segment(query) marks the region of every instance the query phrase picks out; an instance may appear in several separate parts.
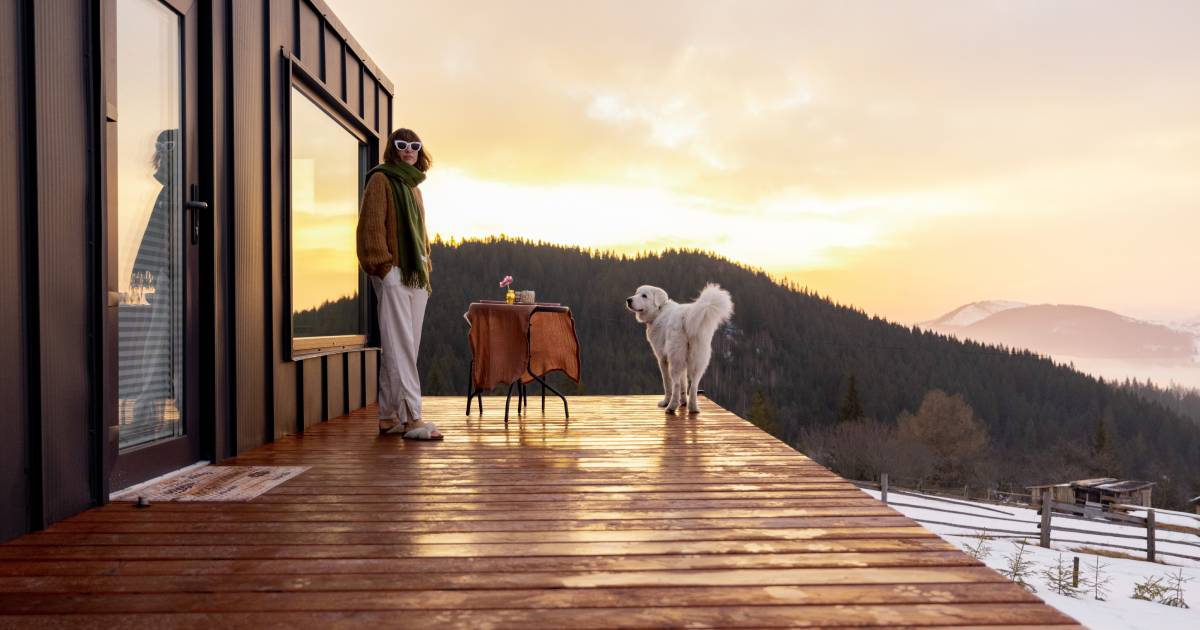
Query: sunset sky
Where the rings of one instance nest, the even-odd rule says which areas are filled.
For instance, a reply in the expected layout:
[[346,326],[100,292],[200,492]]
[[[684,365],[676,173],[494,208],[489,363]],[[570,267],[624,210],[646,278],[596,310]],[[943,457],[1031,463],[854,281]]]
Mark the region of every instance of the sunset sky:
[[1200,317],[1200,44],[1200,2],[660,2],[399,2],[328,0],[330,6],[396,86],[395,123],[417,130],[436,160],[424,189],[431,232],[458,237],[500,234],[630,252],[677,247],[701,248],[791,279],[847,304],[905,323],[932,318],[964,303],[986,299],[1085,304],[1149,319]]

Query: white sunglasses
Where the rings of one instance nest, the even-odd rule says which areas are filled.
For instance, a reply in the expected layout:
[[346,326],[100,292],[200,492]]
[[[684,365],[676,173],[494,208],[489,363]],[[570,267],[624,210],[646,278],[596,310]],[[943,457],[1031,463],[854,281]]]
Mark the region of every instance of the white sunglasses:
[[422,144],[420,141],[408,142],[401,140],[395,140],[394,143],[395,148],[399,151],[403,151],[410,148],[414,151],[420,151]]

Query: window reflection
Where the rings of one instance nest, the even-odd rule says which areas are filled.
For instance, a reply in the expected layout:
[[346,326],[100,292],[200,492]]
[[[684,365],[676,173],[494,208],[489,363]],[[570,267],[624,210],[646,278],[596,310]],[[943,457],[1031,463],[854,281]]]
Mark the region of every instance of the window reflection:
[[182,435],[183,317],[183,241],[181,111],[181,48],[179,17],[156,0],[130,0],[116,4],[117,102],[121,110],[116,128],[118,305],[118,389],[119,445],[122,449]]
[[360,278],[356,253],[355,231],[359,198],[359,167],[362,144],[301,92],[292,88],[291,144],[291,217],[293,337],[304,337],[363,334],[359,288]]

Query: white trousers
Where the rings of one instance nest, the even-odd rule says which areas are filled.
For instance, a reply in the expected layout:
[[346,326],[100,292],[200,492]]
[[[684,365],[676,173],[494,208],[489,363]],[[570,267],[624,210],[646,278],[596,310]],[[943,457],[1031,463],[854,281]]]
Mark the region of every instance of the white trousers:
[[380,419],[397,419],[404,422],[414,418],[422,418],[420,384],[417,361],[424,317],[429,294],[425,289],[406,286],[401,280],[399,270],[393,267],[382,280],[372,276],[371,280],[378,302],[378,319],[381,336],[381,352],[378,399]]

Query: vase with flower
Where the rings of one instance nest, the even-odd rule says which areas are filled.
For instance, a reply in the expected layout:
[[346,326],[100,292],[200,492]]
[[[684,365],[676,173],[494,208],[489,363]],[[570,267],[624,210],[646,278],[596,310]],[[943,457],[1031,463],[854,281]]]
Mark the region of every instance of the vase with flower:
[[507,304],[513,304],[515,301],[516,295],[511,286],[513,282],[512,276],[507,275],[500,281],[499,286],[506,289],[506,293],[505,300]]

